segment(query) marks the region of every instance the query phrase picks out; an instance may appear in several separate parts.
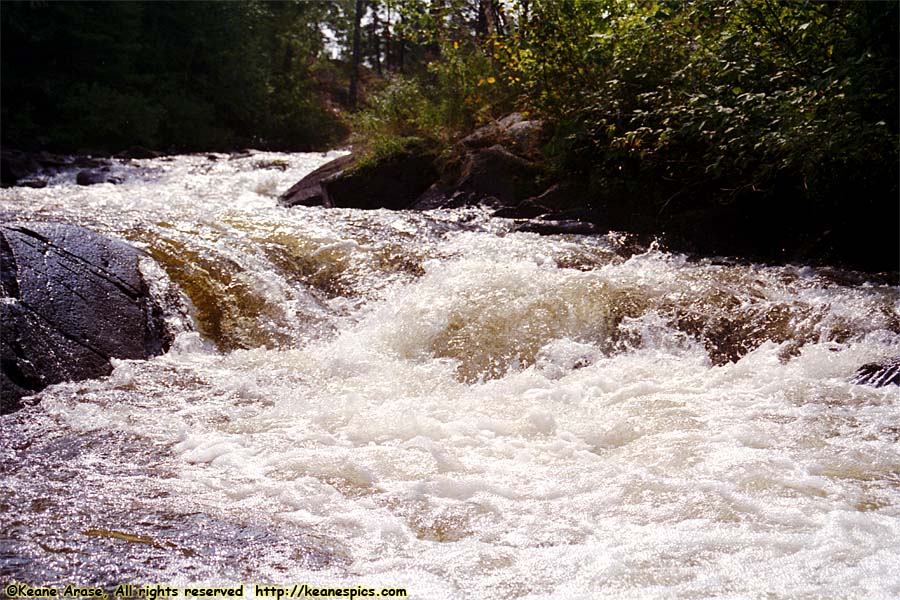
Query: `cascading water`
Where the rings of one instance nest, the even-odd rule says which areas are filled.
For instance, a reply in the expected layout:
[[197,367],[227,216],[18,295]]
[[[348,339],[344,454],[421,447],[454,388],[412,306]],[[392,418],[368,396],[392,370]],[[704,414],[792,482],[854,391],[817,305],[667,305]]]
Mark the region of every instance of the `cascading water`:
[[430,213],[279,208],[274,197],[327,158],[321,155],[256,153],[245,156],[182,156],[117,165],[122,185],[75,186],[73,173],[63,173],[44,189],[11,188],[0,191],[0,211],[19,220],[71,221],[128,240],[154,258],[143,265],[179,334],[170,353],[149,361],[119,361],[106,379],[56,385],[40,393],[40,403],[0,419],[0,578],[39,584],[303,582],[319,586],[405,587],[417,598],[897,598],[900,589],[900,435],[897,387],[873,389],[848,382],[858,365],[900,354],[900,289],[853,273],[690,260],[655,249],[629,256],[618,237],[540,236],[511,232],[511,224],[475,209]]

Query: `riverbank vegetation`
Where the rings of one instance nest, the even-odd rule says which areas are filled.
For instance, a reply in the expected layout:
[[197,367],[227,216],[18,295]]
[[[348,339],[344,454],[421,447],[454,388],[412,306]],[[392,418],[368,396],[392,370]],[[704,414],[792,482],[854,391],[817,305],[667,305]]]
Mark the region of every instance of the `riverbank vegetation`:
[[869,268],[896,270],[898,257],[898,114],[899,39],[897,2],[797,2],[723,0],[642,2],[526,0],[453,0],[430,2],[404,2],[404,23],[414,23],[415,39],[427,56],[417,68],[396,74],[354,120],[358,142],[382,154],[400,139],[420,137],[442,148],[478,126],[516,110],[547,124],[546,166],[559,180],[575,180],[587,186],[588,217],[609,227],[650,232],[673,232],[685,249],[785,260],[826,256]]
[[723,201],[789,191],[825,201],[848,193],[871,202],[870,193],[897,197],[898,133],[898,4],[883,2],[796,2],[715,0],[687,4],[679,1],[650,3],[527,1],[455,2],[403,2],[418,27],[418,41],[434,54],[415,74],[397,76],[375,97],[371,108],[356,119],[358,129],[377,144],[413,134],[445,141],[518,108],[551,123],[553,135],[545,150],[559,170],[586,176],[597,190],[643,183],[651,177],[670,205],[689,195],[712,195]]

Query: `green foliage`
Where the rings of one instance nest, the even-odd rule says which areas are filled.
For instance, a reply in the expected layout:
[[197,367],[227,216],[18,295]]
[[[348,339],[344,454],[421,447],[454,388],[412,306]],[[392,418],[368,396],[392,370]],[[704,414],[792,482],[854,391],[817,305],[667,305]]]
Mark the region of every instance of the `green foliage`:
[[518,50],[504,67],[524,82],[523,99],[535,110],[559,124],[555,147],[567,168],[590,172],[601,179],[624,174],[661,177],[677,192],[702,188],[726,201],[745,194],[772,191],[789,179],[800,193],[816,199],[835,195],[835,186],[896,187],[897,137],[897,4],[891,3],[836,2],[832,3],[719,0],[689,3],[675,1],[624,5],[613,2],[557,2],[550,0],[533,3],[531,18],[510,42]]
[[356,146],[377,148],[389,146],[395,139],[415,136],[442,139],[443,133],[432,106],[424,94],[418,81],[398,76],[388,83],[383,89],[372,94],[369,100],[371,107],[355,114],[351,120],[354,133],[352,140]]
[[396,73],[388,77],[384,87],[371,95],[366,108],[355,115],[352,121],[354,146],[373,153],[390,152],[396,145],[392,138],[416,138],[434,144],[445,144],[471,131],[474,127],[503,116],[513,110],[518,91],[512,79],[503,77],[501,54],[509,51],[500,36],[479,30],[476,24],[478,2],[463,0],[448,0],[444,2],[426,2],[419,0],[388,4],[398,13],[393,35],[405,40],[405,51],[415,59],[405,63],[404,73]]
[[352,140],[356,147],[371,153],[390,153],[407,138],[414,138],[434,145],[445,144],[467,132],[474,126],[509,112],[509,95],[503,85],[499,83],[490,62],[481,52],[460,51],[458,41],[455,49],[452,42],[447,44],[443,60],[433,62],[427,72],[420,78],[412,78],[396,75],[382,89],[372,94],[369,100],[369,107],[355,114],[351,121],[354,133]]

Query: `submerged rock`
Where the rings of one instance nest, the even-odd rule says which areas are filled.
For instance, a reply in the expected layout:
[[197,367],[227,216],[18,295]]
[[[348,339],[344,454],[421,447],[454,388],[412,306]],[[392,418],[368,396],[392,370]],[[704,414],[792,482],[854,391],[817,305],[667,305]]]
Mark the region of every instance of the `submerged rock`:
[[139,252],[127,244],[74,225],[55,223],[4,224],[0,229],[0,289],[3,297],[0,304],[3,326],[0,378],[0,413],[12,412],[21,406],[20,399],[54,383],[98,377],[111,373],[110,358],[143,359],[165,352],[170,342],[159,306],[153,301],[138,266]]
[[109,173],[103,170],[82,170],[77,173],[76,178],[76,183],[79,185],[86,186],[105,183],[111,183],[116,184],[121,183],[121,179],[110,175]]
[[598,225],[575,219],[570,220],[529,220],[517,226],[515,231],[535,233],[542,235],[593,235],[605,233]]
[[890,385],[895,385],[900,386],[900,357],[889,359],[880,363],[869,363],[862,366],[857,370],[850,382],[861,385],[867,385],[875,387],[884,387]]

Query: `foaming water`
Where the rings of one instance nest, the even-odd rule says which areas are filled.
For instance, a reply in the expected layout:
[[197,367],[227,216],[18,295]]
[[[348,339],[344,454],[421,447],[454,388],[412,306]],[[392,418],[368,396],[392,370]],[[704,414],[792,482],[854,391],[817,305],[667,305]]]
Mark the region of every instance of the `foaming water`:
[[897,388],[874,389],[848,383],[857,366],[900,353],[900,289],[852,274],[690,260],[652,248],[636,256],[621,252],[618,237],[541,236],[510,232],[511,224],[474,209],[429,213],[279,208],[274,197],[328,157],[257,153],[237,158],[196,156],[140,161],[118,167],[125,183],[77,188],[65,174],[47,189],[3,189],[1,209],[20,218],[74,221],[129,240],[158,262],[144,269],[163,291],[181,331],[170,353],[150,361],[118,361],[108,379],[56,385],[42,393],[40,403],[3,419],[0,573],[29,582],[295,582],[327,586],[404,587],[420,598],[660,598],[893,598],[900,595],[900,437]]

